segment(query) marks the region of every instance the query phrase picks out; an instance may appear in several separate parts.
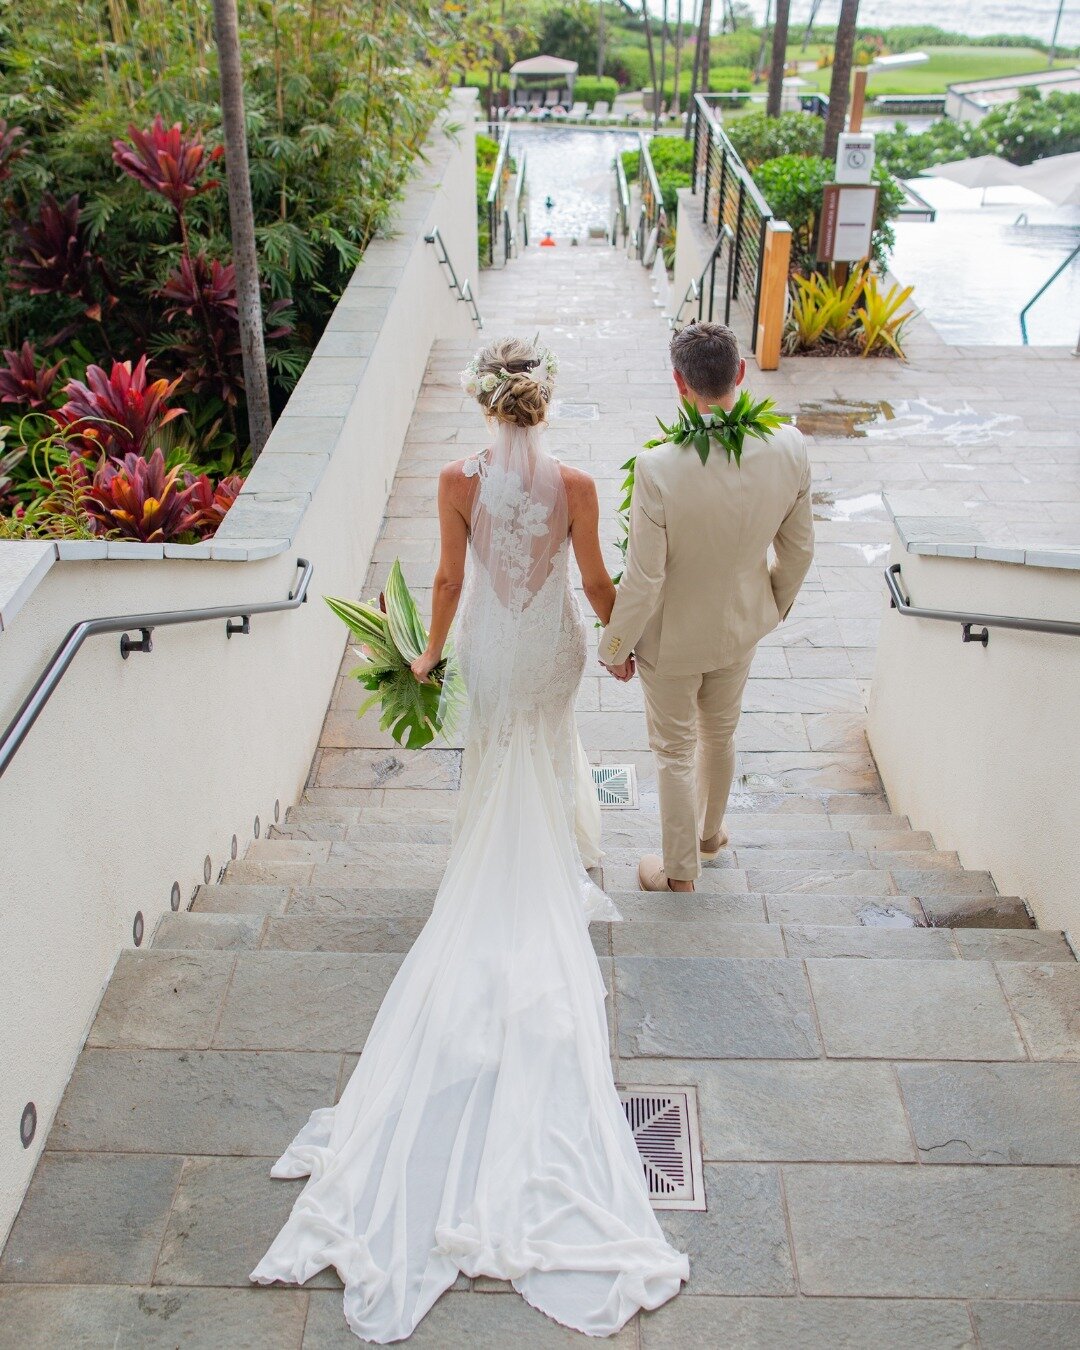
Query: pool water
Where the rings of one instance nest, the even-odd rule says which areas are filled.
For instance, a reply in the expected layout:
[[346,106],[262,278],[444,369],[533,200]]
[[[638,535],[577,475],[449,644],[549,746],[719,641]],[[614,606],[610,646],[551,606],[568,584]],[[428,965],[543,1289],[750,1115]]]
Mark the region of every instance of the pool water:
[[[922,177],[910,181],[917,192],[938,209],[934,223],[908,222],[895,224],[897,242],[889,267],[898,281],[915,286],[913,300],[945,341],[960,344],[1012,345],[1022,342],[1018,313],[1080,241],[1080,207],[1056,207],[1025,189],[1012,187],[988,188],[984,205],[982,190],[966,188],[942,179]],[[1080,261],[1078,257],[1033,306],[1026,320],[1031,345],[1075,345],[1080,327]],[[1023,212],[1027,222],[1016,223]]]
[[586,241],[590,226],[610,229],[615,203],[614,157],[620,152],[638,148],[638,134],[609,130],[593,130],[564,127],[514,126],[511,132],[511,154],[526,150],[529,203],[528,225],[530,245],[537,244],[548,231],[562,246],[574,238]]

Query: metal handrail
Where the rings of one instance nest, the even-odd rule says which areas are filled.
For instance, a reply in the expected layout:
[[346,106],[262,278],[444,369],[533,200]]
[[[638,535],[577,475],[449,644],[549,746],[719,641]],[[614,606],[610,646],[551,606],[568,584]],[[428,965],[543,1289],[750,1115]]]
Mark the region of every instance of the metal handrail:
[[[715,287],[715,269],[725,241],[734,244],[734,233],[729,225],[723,224],[708,259],[698,278],[692,278],[676,310],[668,319],[669,327],[674,328],[681,322],[683,311],[689,301],[698,301],[698,320],[705,318],[702,309],[703,288],[706,276],[711,270],[710,287],[710,300],[708,318],[711,322],[713,315],[713,302]],[[729,250],[729,262],[726,295],[726,311],[730,310],[733,250]]]
[[[0,777],[4,773],[77,654],[89,637],[121,632],[120,652],[125,661],[132,652],[148,653],[153,650],[151,636],[156,627],[225,620],[227,637],[250,632],[251,615],[292,610],[305,603],[313,569],[312,563],[299,557],[295,565],[302,570],[298,582],[285,601],[269,601],[203,608],[124,615],[84,620],[71,627],[0,739]],[[140,640],[135,641],[127,635],[134,630],[140,630]]]
[[639,186],[644,218],[637,242],[637,260],[644,262],[647,241],[656,229],[658,249],[661,244],[666,215],[658,180],[645,137],[639,132]]
[[[512,249],[516,255],[519,232],[523,239],[523,246],[528,248],[527,199],[527,152],[523,149],[518,156],[513,199],[513,210],[508,215],[508,223],[505,260],[510,258]],[[512,219],[512,234],[508,224]]]
[[[1078,244],[1022,309],[1019,316],[1023,344],[1028,346],[1029,342],[1026,323],[1026,316],[1028,311],[1050,286],[1080,254],[1080,244]],[[1078,351],[1080,351],[1080,343],[1078,343]]]
[[[885,569],[885,581],[890,594],[890,606],[903,616],[958,623],[962,626],[962,639],[965,643],[974,642],[986,646],[989,640],[989,627],[995,627],[1021,631],[1080,637],[1080,622],[1063,621],[923,608],[912,605],[909,598],[900,589],[901,565],[896,563]],[[972,632],[975,627],[981,628],[982,632]]]
[[492,176],[487,195],[487,202],[489,231],[488,244],[488,264],[494,266],[494,253],[498,229],[502,215],[504,193],[510,177],[509,160],[510,135],[507,131],[501,139],[500,146],[493,169]]
[[451,278],[449,288],[458,292],[459,301],[463,301],[471,307],[471,316],[477,328],[482,329],[483,323],[474,298],[468,277],[463,283],[459,282],[457,275],[437,225],[430,233],[424,236],[425,242],[438,246],[442,256],[437,256],[438,263],[447,267]]
[[[614,160],[616,177],[616,188],[618,200],[616,209],[618,218],[618,222],[621,226],[623,243],[627,241],[630,231],[630,211],[631,205],[629,188],[621,155],[617,153]],[[613,237],[613,245],[617,242]]]

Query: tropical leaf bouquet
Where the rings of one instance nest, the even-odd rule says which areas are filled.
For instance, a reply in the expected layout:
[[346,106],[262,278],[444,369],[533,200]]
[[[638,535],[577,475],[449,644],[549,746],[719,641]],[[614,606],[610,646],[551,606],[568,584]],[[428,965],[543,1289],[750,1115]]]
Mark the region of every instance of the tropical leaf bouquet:
[[377,704],[381,707],[380,726],[406,749],[421,749],[452,728],[460,706],[461,684],[450,649],[431,673],[429,681],[421,683],[412,672],[411,665],[427,648],[427,633],[416,604],[402,574],[399,560],[394,561],[385,588],[376,601],[365,603],[325,597],[327,604],[357,638],[362,663],[349,673],[371,692],[357,713],[360,717]]
[[[755,402],[747,390],[742,390],[729,411],[718,405],[711,406],[709,422],[693,401],[682,398],[675,422],[669,425],[657,420],[663,434],[645,443],[645,450],[667,443],[692,447],[705,465],[714,443],[725,451],[728,460],[740,465],[746,437],[766,440],[775,428],[788,419],[776,412],[774,400],[768,398]],[[622,496],[617,512],[622,527],[618,545],[624,561],[628,544],[630,510],[634,486],[637,455],[621,467],[626,474],[622,487]],[[618,584],[622,572],[612,579]]]

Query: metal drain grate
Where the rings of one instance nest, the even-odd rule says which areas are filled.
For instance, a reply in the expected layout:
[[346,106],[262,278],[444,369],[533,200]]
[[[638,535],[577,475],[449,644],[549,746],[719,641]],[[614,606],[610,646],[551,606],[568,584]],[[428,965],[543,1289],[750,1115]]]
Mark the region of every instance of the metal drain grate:
[[553,420],[583,421],[598,420],[599,415],[597,403],[576,403],[554,400],[549,417]]
[[706,1210],[698,1124],[696,1090],[691,1087],[638,1087],[620,1089],[619,1094],[641,1157],[649,1189],[649,1197],[655,1209]]
[[629,809],[636,808],[638,804],[638,792],[635,765],[615,765],[613,766],[591,766],[592,778],[601,806],[616,809]]

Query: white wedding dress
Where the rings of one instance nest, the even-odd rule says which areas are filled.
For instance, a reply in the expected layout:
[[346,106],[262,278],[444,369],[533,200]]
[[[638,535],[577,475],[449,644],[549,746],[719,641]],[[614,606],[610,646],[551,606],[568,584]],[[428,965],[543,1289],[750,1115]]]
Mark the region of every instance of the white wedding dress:
[[467,570],[454,637],[468,702],[461,798],[454,845],[430,918],[403,961],[372,1026],[361,1058],[337,1105],[316,1110],[272,1170],[274,1177],[311,1177],[286,1223],[250,1278],[302,1283],[330,1264],[344,1281],[344,1316],[358,1337],[381,1343],[405,1339],[459,1272],[508,1279],[529,1303],[568,1327],[599,1337],[614,1333],[640,1308],[655,1308],[676,1294],[689,1273],[687,1257],[669,1246],[650,1207],[643,1168],[611,1075],[604,983],[588,934],[588,918],[618,919],[618,911],[583,869],[598,853],[599,813],[572,712],[586,657],[585,623],[570,584],[566,501],[559,466],[541,447],[539,431],[501,427],[491,448],[465,465],[477,477]]

